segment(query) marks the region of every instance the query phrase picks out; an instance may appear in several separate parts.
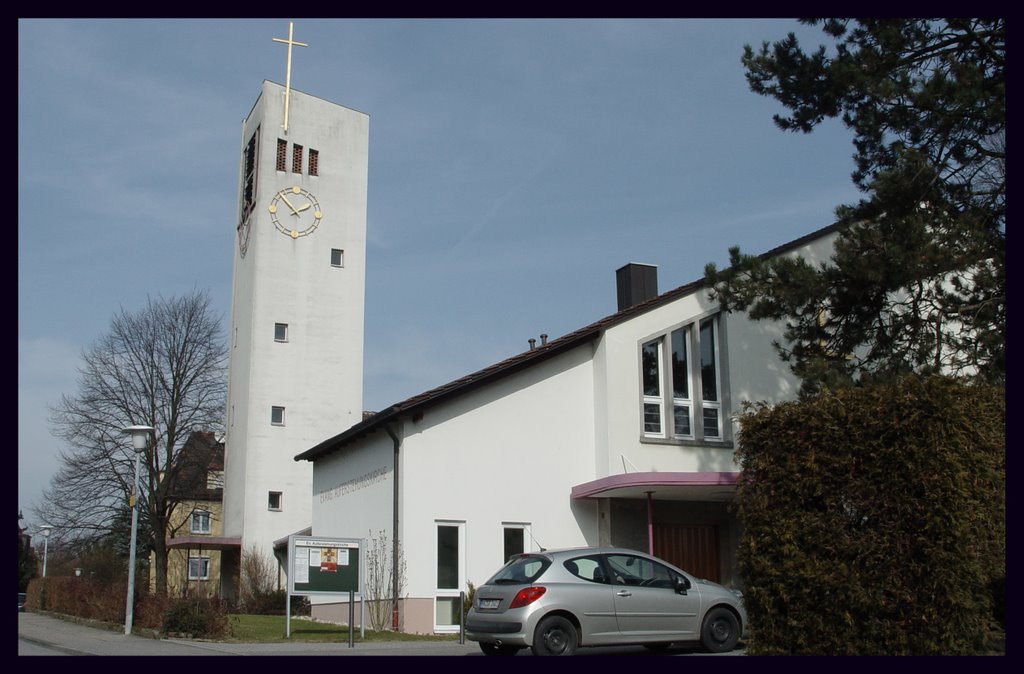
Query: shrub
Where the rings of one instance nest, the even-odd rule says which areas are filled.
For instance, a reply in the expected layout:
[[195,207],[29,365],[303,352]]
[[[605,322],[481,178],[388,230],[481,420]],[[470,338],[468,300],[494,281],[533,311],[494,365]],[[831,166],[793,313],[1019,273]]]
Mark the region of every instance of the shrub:
[[915,655],[975,654],[980,650],[1000,608],[1000,579],[1005,578],[1005,404],[1003,387],[962,384],[943,377],[908,377],[900,382],[825,393],[804,401],[748,409],[741,418],[741,447],[736,454],[742,466],[735,502],[744,531],[737,554],[750,622],[750,654]]
[[193,637],[214,639],[226,637],[231,630],[224,603],[219,599],[195,596],[171,600],[163,614],[163,628],[166,633],[182,633]]
[[[287,592],[282,589],[251,595],[244,607],[246,613],[258,615],[286,615],[285,607]],[[310,616],[310,603],[307,597],[295,594],[291,598],[291,616],[303,615]]]

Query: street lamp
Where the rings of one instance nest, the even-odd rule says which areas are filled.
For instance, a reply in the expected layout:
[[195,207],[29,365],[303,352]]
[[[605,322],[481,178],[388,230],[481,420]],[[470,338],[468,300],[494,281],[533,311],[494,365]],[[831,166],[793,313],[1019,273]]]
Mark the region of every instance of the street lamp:
[[132,512],[128,581],[125,628],[125,635],[130,635],[132,631],[134,595],[136,544],[138,519],[139,464],[142,451],[146,446],[150,432],[154,430],[152,426],[134,425],[122,429],[131,434],[132,441],[135,452],[134,481],[134,487],[130,499],[130,505]]
[[39,526],[44,539],[44,548],[43,571],[43,578],[46,578],[48,549],[48,541],[53,525],[44,524]]

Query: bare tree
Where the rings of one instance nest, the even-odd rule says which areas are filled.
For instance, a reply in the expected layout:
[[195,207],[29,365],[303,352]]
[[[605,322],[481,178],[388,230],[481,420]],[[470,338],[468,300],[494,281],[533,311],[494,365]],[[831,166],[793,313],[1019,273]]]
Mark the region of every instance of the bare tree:
[[261,599],[267,595],[273,592],[277,575],[275,564],[257,545],[251,545],[242,550],[240,564],[240,599],[243,609],[250,610],[259,605]]
[[154,426],[155,433],[139,459],[139,549],[154,552],[156,591],[167,594],[167,537],[173,513],[187,489],[183,482],[203,473],[189,466],[181,451],[191,432],[222,428],[226,388],[226,345],[223,338],[221,317],[213,315],[208,292],[195,291],[182,297],[149,299],[139,312],[120,311],[112,320],[109,331],[83,352],[76,394],[64,396],[51,410],[52,433],[67,443],[42,505],[34,509],[37,517],[54,525],[54,538],[99,538],[113,533],[128,538],[125,522],[133,487],[135,457],[130,438],[122,429],[130,424]]
[[[388,533],[382,529],[375,538],[371,533],[366,566],[366,578],[364,583],[365,599],[368,610],[371,628],[376,631],[383,631],[392,627],[392,614],[397,606],[397,598],[400,598],[405,584],[406,563],[399,544],[397,556],[397,573],[393,573],[393,551],[388,542]],[[398,588],[394,587],[397,578]]]

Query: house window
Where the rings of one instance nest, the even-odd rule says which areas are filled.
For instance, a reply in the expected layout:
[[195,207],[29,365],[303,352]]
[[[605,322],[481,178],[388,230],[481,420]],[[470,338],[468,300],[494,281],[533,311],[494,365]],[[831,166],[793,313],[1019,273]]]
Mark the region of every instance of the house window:
[[211,513],[207,511],[203,511],[197,510],[192,513],[191,518],[191,525],[190,529],[191,533],[200,534],[207,534],[211,533]]
[[527,525],[503,523],[503,556],[501,561],[502,565],[514,555],[522,553],[526,551],[526,534]]
[[282,492],[272,491],[268,493],[268,510],[275,511],[282,511]]
[[208,580],[210,569],[210,558],[201,556],[193,557],[190,556],[188,562],[188,576],[189,580]]
[[271,422],[273,426],[274,425],[283,426],[285,423],[285,408],[280,406],[272,406]]
[[310,149],[309,153],[308,164],[308,174],[311,176],[318,176],[318,150]]
[[449,632],[458,631],[460,624],[460,601],[461,579],[464,575],[464,522],[437,522],[437,586],[435,600],[435,630],[441,632]]
[[277,342],[288,342],[288,324],[282,323],[275,323],[274,336],[274,340]]
[[287,149],[287,141],[283,139],[277,139],[276,170],[281,171],[286,171]]
[[293,144],[292,157],[292,173],[301,173],[303,152],[303,146],[297,144]]
[[696,324],[685,325],[641,344],[642,426],[644,437],[718,441],[723,439],[723,422],[719,358],[718,318],[712,315]]
[[344,267],[344,251],[340,249],[331,249],[331,266],[336,267]]

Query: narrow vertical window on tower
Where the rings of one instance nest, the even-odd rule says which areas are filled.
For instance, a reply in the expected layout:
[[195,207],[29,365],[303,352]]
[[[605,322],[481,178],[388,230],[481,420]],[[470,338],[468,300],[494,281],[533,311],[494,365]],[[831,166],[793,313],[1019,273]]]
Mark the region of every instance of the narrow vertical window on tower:
[[341,249],[331,249],[331,266],[336,267],[344,267],[344,251]]
[[285,425],[285,408],[282,406],[272,406],[271,421],[272,425],[276,425],[281,426]]
[[288,324],[284,323],[275,323],[274,338],[275,342],[288,342]]
[[268,493],[268,510],[274,511],[278,511],[282,510],[282,492],[272,491]]
[[287,141],[283,139],[277,139],[276,170],[281,171],[286,171],[287,151]]
[[297,144],[293,144],[292,155],[292,173],[301,173],[302,168],[303,146]]
[[243,158],[243,178],[240,217],[239,224],[244,223],[254,207],[256,195],[256,172],[257,145],[259,130],[258,127],[246,145]]
[[315,149],[309,149],[308,166],[308,175],[313,176],[318,176],[318,162],[319,152]]

